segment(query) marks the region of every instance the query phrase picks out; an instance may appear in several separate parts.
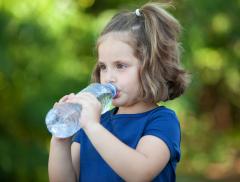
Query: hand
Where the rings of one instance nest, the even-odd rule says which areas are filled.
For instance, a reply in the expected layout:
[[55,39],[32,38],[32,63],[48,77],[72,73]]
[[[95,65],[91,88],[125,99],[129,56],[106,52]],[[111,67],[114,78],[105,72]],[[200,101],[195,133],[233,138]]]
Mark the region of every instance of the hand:
[[101,104],[94,95],[91,94],[86,92],[85,92],[74,95],[76,94],[72,94],[65,96],[61,99],[60,100],[60,104],[61,102],[72,103],[77,103],[81,105],[82,107],[80,124],[83,129],[87,127],[91,127],[91,125],[95,124],[100,122],[101,110]]
[[61,98],[58,102],[55,102],[53,107],[55,107],[60,104],[64,103],[71,97],[75,95],[76,94],[73,93],[66,95]]

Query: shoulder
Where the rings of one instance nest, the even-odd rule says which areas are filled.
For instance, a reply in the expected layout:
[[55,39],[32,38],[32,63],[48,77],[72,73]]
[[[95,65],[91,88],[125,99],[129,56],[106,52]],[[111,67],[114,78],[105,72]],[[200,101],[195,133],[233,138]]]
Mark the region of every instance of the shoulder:
[[164,131],[169,133],[170,134],[175,134],[180,132],[180,126],[179,121],[176,114],[173,110],[168,108],[164,106],[159,106],[157,109],[153,110],[148,118],[148,120],[147,129],[151,129],[151,128],[159,130],[163,132]]
[[148,124],[158,124],[156,123],[167,125],[165,124],[170,125],[168,124],[172,125],[176,125],[179,126],[179,121],[177,116],[174,110],[171,109],[164,106],[159,106],[159,107],[153,110],[150,114],[148,118]]
[[171,158],[176,157],[178,161],[180,157],[180,146],[181,134],[179,121],[174,111],[170,109],[163,106],[162,106],[152,112],[148,119],[148,122],[144,130],[144,135],[152,135],[159,138],[166,143],[169,149],[171,154]]
[[175,111],[171,109],[164,106],[160,106],[158,107],[151,112],[152,119],[153,118],[159,118],[163,117],[167,118],[166,117],[170,118],[174,119],[173,118],[177,119],[177,117]]

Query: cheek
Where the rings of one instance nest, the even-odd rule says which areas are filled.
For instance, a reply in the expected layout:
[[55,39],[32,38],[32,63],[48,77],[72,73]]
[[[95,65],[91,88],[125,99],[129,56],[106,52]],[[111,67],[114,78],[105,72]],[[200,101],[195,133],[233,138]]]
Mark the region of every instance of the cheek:
[[129,93],[127,94],[133,95],[137,95],[139,94],[140,84],[139,80],[138,78],[128,77],[124,77],[126,78],[122,79],[124,83],[123,83],[127,92]]
[[132,84],[129,86],[136,88],[137,88],[140,82],[140,80],[139,76],[136,72],[128,76],[125,76],[125,80],[129,81],[129,84]]
[[103,76],[105,75],[100,72],[99,73],[99,82],[101,83],[105,83],[106,81],[105,77]]

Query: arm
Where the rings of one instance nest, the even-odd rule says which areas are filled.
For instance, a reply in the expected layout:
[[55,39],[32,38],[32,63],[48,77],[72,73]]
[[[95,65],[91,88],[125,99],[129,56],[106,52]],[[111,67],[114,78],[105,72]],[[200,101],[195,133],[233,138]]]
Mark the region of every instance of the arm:
[[71,146],[71,150],[72,162],[75,174],[77,178],[77,181],[79,181],[80,164],[80,147],[81,145],[79,143],[75,142],[73,142]]
[[124,144],[101,125],[98,123],[88,125],[84,128],[85,132],[93,144],[96,149],[106,162],[111,166],[114,171],[126,181],[151,181],[165,166],[169,160],[170,156],[169,150],[167,146],[163,141],[156,137],[152,136],[146,136],[142,137],[137,146],[136,150],[133,149]]
[[[80,144],[73,142],[72,144],[71,138],[61,139],[53,136],[50,143],[50,150],[48,166],[49,180],[52,182],[70,181],[69,182],[77,181],[79,177],[80,163]],[[74,94],[73,93],[69,95],[64,96],[58,101],[60,102],[55,103],[54,106],[60,103],[66,102],[67,99]]]
[[67,181],[72,182],[77,181],[79,175],[79,171],[80,151],[80,144],[74,143],[73,143],[71,147],[71,138],[64,139],[60,139],[53,137],[52,136],[50,147],[49,161],[48,165],[49,179],[52,182],[56,182]]
[[101,105],[94,96],[88,93],[82,93],[75,96],[70,97],[66,102],[78,103],[82,105],[81,120],[81,125],[86,134],[98,152],[102,157],[111,167],[114,171],[126,181],[149,181],[153,179],[166,165],[170,158],[170,152],[166,144],[160,139],[151,135],[142,137],[137,146],[136,150],[131,148],[122,142],[107,130],[99,123],[100,119]]

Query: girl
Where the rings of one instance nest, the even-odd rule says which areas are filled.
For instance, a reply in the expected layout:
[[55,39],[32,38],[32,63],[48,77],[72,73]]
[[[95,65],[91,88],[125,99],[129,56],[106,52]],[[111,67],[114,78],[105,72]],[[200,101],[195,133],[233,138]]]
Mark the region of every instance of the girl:
[[175,174],[176,166],[180,158],[180,129],[179,122],[174,112],[166,107],[156,105],[161,101],[171,100],[181,95],[185,90],[187,83],[186,72],[179,67],[179,44],[177,39],[180,32],[180,26],[177,20],[164,10],[164,5],[153,3],[148,3],[133,12],[122,12],[114,16],[104,29],[97,42],[98,60],[92,76],[92,82],[106,83],[110,82],[117,86],[117,96],[112,100],[113,109],[101,115],[101,105],[97,99],[89,93],[82,93],[78,95],[72,94],[63,97],[57,104],[65,102],[76,103],[81,104],[83,108],[81,118],[82,129],[78,131],[73,140],[71,138],[63,139],[52,137],[50,146],[49,165],[49,173],[50,181],[114,182],[123,181],[152,181],[171,182],[175,181]]

